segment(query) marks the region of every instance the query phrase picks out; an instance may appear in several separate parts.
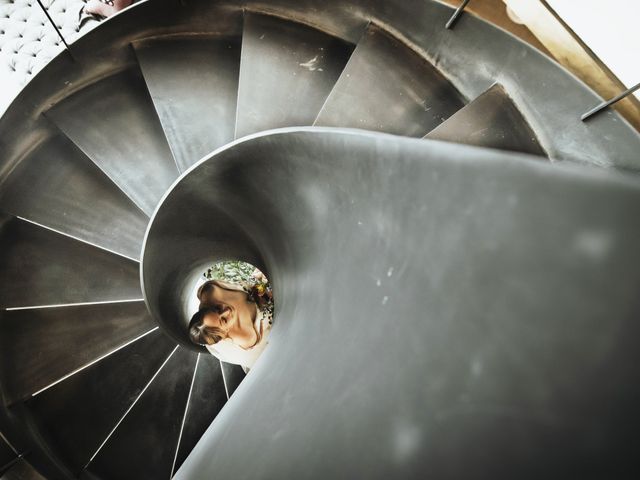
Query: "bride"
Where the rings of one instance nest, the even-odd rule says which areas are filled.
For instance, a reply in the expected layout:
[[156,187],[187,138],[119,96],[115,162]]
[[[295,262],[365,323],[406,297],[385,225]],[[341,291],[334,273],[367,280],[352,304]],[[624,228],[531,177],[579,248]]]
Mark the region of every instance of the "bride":
[[271,291],[261,273],[257,273],[257,279],[265,281],[248,287],[216,280],[208,280],[197,290],[197,296],[200,303],[199,310],[192,317],[189,324],[189,335],[193,343],[204,346],[215,356],[224,362],[237,364],[247,368],[251,368],[268,343],[268,338],[271,328],[273,313],[273,303]]

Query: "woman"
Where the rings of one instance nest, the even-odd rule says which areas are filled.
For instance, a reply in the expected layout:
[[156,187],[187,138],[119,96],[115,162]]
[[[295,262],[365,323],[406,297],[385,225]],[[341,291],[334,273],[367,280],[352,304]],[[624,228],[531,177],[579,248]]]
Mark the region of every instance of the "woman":
[[211,280],[204,283],[198,290],[197,295],[200,302],[199,311],[190,319],[189,330],[190,338],[193,343],[204,346],[215,356],[223,361],[240,365],[247,368],[251,368],[268,343],[273,313],[273,303],[270,289],[263,282],[249,287],[245,287],[216,280]]
[[84,8],[84,12],[101,17],[109,17],[129,6],[134,2],[131,0],[89,0]]

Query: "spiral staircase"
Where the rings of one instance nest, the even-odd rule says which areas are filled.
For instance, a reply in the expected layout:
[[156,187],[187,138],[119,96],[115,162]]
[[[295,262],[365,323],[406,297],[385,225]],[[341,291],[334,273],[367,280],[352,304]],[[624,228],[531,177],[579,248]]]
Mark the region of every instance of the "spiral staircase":
[[[602,478],[638,472],[634,465],[638,363],[632,339],[637,335],[639,268],[637,210],[640,136],[611,110],[583,123],[579,114],[600,101],[586,86],[541,54],[481,20],[464,14],[452,29],[443,28],[453,9],[433,1],[149,1],[133,6],[74,42],[28,84],[0,121],[0,308],[1,465],[7,478],[99,479],[220,478],[422,478],[494,477],[500,475]],[[245,373],[189,344],[185,330],[193,288],[208,263],[236,257],[261,267],[273,281],[277,307],[272,344],[238,389]]]

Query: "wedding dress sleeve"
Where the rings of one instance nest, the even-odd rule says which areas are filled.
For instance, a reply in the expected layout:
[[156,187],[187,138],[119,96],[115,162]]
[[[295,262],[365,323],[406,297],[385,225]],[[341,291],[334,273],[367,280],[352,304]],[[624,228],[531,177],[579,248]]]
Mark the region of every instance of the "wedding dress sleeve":
[[209,352],[220,360],[228,363],[240,365],[244,367],[251,368],[266,345],[266,342],[262,341],[258,344],[251,348],[246,350],[236,345],[231,340],[227,339],[213,345],[209,345],[206,347]]

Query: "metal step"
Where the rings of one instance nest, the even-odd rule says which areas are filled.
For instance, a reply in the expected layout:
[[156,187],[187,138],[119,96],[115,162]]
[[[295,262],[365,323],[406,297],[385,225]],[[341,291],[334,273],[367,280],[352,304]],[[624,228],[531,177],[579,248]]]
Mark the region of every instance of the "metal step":
[[539,143],[534,133],[516,106],[506,93],[503,87],[498,84],[494,85],[425,136],[427,138],[505,150],[516,151],[542,156],[546,155]]
[[338,39],[304,25],[267,16],[245,12],[238,96],[238,107],[235,134],[236,138],[267,129],[290,126],[311,125],[326,98],[348,60],[353,47]]
[[173,38],[152,40],[135,44],[135,49],[143,74],[161,123],[180,171],[184,171],[201,158],[217,148],[233,140],[234,136],[240,57],[240,39],[218,38],[198,38],[192,39]]
[[126,300],[142,298],[137,262],[63,235],[16,217],[0,214],[0,279],[0,308],[43,306],[89,302]]
[[128,480],[152,480],[169,478],[177,446],[180,429],[197,357],[194,352],[178,348],[140,399],[132,408],[100,451],[90,463],[81,478],[94,478]]
[[97,360],[137,337],[156,327],[149,315],[143,301],[12,310],[0,312],[0,346],[6,362],[10,362],[11,368],[0,369],[0,377],[3,387],[4,403],[12,403],[35,393],[62,379],[85,366]]
[[157,203],[178,174],[177,168],[140,72],[136,70],[129,70],[99,81],[69,96],[49,110],[46,115],[93,161],[149,216]]
[[0,478],[0,480],[47,480],[43,476],[34,469],[28,462],[23,459],[19,459],[16,463],[12,465],[10,469],[5,472]]
[[139,258],[148,217],[79,150],[60,133],[49,139],[18,164],[0,190],[0,208],[15,215],[26,218],[84,240],[133,258]]
[[177,471],[227,401],[226,392],[219,360],[209,353],[201,353],[199,357],[196,372],[185,415],[178,448],[176,454],[172,474]]
[[375,26],[370,26],[362,37],[314,123],[318,126],[347,127],[378,131],[407,136],[422,137],[465,105],[463,98],[451,83],[437,70],[423,58],[398,40],[393,38]]
[[52,447],[56,453],[75,474],[79,473],[159,368],[175,346],[159,329],[154,331],[29,400],[27,406],[38,432]]
[[11,467],[10,466],[18,459],[18,454],[13,449],[5,440],[0,433],[0,476]]
[[220,361],[227,397],[230,398],[233,394],[242,381],[246,375],[244,371],[241,366]]

